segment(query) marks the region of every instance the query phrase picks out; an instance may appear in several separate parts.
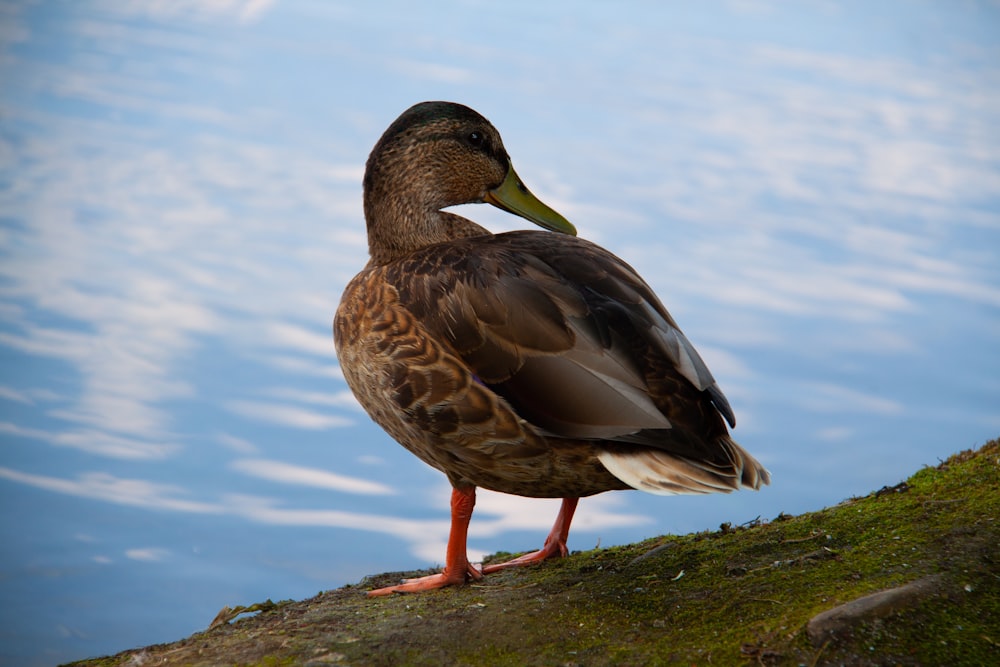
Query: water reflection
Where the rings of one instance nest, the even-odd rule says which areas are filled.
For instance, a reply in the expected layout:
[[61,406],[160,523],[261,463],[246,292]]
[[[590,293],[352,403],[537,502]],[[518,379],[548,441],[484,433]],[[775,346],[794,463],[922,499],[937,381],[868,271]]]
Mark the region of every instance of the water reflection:
[[[572,12],[533,4],[493,13],[486,6],[415,7],[401,2],[372,12],[334,3],[290,2],[118,3],[15,3],[0,8],[0,254],[0,496],[2,515],[0,662],[41,665],[176,638],[205,627],[222,605],[310,595],[373,572],[432,566],[441,556],[447,535],[447,483],[372,426],[345,389],[334,355],[329,324],[343,285],[366,259],[360,182],[364,160],[385,125],[416,100],[457,100],[483,111],[501,130],[520,171],[540,196],[650,279],[712,368],[738,413],[736,436],[772,470],[775,485],[761,494],[691,500],[613,493],[582,502],[570,548],[579,549],[816,508],[897,481],[920,466],[997,435],[1000,362],[995,347],[1000,281],[993,250],[1000,244],[996,118],[1000,92],[992,6],[886,4],[883,24],[851,4],[786,8],[740,3],[632,8],[584,3]],[[553,503],[482,493],[469,539],[474,553],[535,549],[557,512]],[[512,225],[501,213],[473,206],[466,214],[498,230]]]

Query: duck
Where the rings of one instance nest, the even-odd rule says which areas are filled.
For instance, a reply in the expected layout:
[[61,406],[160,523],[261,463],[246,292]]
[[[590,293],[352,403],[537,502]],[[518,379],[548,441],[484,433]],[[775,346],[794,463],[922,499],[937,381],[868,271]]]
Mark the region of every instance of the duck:
[[[659,495],[723,493],[770,484],[770,473],[729,435],[735,423],[733,410],[708,368],[652,289],[629,264],[601,246],[580,237],[569,221],[533,195],[515,171],[497,129],[477,111],[455,102],[429,101],[411,106],[389,125],[368,156],[363,182],[363,205],[369,252],[368,262],[346,286],[334,318],[333,333],[343,378],[365,411],[392,439],[446,476],[452,488],[450,532],[442,571],[367,592],[371,596],[427,591],[482,579],[486,574],[566,556],[570,526],[580,499],[608,491],[635,489]],[[469,562],[466,543],[478,488],[529,497],[563,499],[553,526],[540,549],[501,563],[480,565]],[[445,208],[468,203],[488,203],[541,227],[496,233]]]

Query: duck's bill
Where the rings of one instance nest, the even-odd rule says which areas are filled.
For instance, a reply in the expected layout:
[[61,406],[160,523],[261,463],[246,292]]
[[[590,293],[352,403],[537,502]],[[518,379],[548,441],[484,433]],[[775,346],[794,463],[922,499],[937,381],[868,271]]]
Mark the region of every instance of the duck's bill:
[[524,218],[546,229],[574,236],[577,234],[575,227],[561,215],[536,198],[525,186],[511,166],[504,181],[498,187],[488,191],[484,197],[484,201],[499,208]]

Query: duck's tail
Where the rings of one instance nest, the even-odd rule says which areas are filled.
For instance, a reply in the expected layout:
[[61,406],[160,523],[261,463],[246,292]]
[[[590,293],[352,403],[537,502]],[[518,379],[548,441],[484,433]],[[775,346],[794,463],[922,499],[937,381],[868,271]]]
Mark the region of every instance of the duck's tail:
[[605,450],[598,455],[599,460],[613,475],[633,488],[658,495],[726,493],[745,488],[756,490],[770,483],[770,474],[757,460],[727,435],[719,439],[717,445],[723,453],[723,463],[688,458],[674,455],[662,450],[650,448],[619,450]]

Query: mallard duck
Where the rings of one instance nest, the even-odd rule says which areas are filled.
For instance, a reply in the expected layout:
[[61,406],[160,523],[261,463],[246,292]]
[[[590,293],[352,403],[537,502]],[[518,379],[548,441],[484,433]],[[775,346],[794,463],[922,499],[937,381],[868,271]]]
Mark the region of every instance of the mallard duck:
[[[579,498],[611,490],[638,489],[656,494],[727,492],[769,484],[769,472],[730,437],[726,424],[735,425],[732,409],[704,362],[648,285],[628,264],[600,246],[577,237],[574,225],[532,195],[515,172],[496,128],[475,110],[452,102],[423,102],[408,109],[387,128],[368,158],[364,180],[364,207],[370,255],[367,265],[346,287],[334,320],[334,337],[344,378],[365,410],[389,435],[425,462],[446,474],[452,486],[450,533],[443,572],[368,592],[372,595],[422,591],[479,579],[488,573],[566,555],[568,532]],[[563,498],[555,524],[541,549],[506,562],[479,567],[468,562],[466,542],[477,487],[523,496]],[[525,230],[496,234],[443,208],[458,204],[487,202],[550,231]]]

